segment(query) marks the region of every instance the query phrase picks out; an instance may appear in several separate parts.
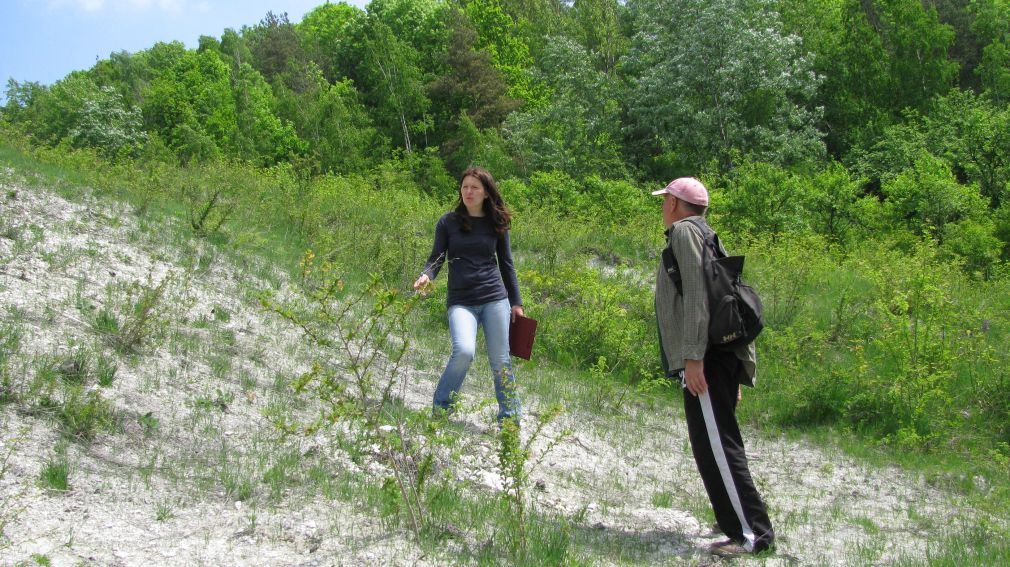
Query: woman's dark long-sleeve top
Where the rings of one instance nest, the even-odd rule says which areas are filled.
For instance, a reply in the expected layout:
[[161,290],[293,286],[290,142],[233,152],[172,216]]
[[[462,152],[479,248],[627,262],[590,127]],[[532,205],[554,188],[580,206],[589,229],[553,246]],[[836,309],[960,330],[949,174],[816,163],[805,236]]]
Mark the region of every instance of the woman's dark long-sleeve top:
[[436,224],[433,248],[423,271],[432,280],[437,276],[444,262],[449,262],[447,305],[478,305],[507,298],[512,306],[521,305],[518,282],[511,253],[509,231],[499,237],[495,230],[490,217],[471,217],[471,231],[463,232],[456,212],[449,212],[442,216]]

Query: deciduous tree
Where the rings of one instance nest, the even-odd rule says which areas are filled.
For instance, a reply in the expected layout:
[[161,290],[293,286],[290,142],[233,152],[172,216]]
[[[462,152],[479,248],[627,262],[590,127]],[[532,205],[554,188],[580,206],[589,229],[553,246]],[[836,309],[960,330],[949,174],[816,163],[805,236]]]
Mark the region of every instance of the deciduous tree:
[[326,2],[309,11],[295,27],[306,55],[318,65],[329,82],[334,83],[342,77],[348,76],[348,67],[346,59],[349,38],[347,25],[355,19],[365,15],[364,11],[343,2],[333,4]]
[[820,157],[823,151],[818,128],[819,112],[811,103],[819,82],[812,68],[812,57],[800,49],[799,37],[785,34],[771,2],[732,0],[637,0],[628,4],[634,18],[636,31],[632,48],[624,60],[632,86],[628,99],[631,141],[640,157],[666,153],[684,169],[656,172],[663,177],[695,171],[713,159],[724,168],[730,167],[741,154],[776,163],[788,164]]
[[432,102],[435,132],[434,141],[438,144],[450,170],[460,171],[470,164],[476,149],[463,147],[481,137],[480,130],[497,129],[508,114],[519,106],[520,101],[505,95],[506,85],[501,75],[493,65],[489,53],[475,49],[476,32],[464,13],[456,10],[446,14],[447,26],[451,33],[450,41],[444,52],[442,64],[446,71],[427,84],[427,90]]
[[605,173],[608,178],[617,179],[624,178],[626,174],[621,152],[620,111],[619,97],[622,93],[616,80],[604,72],[596,70],[591,56],[581,45],[566,37],[554,37],[550,41],[535,77],[550,87],[554,95],[548,104],[514,113],[507,119],[503,129],[506,139],[518,155],[519,162],[525,164],[529,171],[562,171],[575,178],[580,178],[596,173]]

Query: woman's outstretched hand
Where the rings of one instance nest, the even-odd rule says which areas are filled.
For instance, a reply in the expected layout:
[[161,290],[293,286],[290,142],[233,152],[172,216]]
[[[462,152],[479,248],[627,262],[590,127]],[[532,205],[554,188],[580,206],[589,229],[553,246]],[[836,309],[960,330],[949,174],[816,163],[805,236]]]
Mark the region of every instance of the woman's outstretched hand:
[[413,288],[417,291],[421,293],[422,295],[426,295],[431,282],[427,274],[422,273],[413,284]]
[[511,322],[515,323],[517,316],[523,316],[524,312],[521,305],[517,305],[512,307],[511,312]]

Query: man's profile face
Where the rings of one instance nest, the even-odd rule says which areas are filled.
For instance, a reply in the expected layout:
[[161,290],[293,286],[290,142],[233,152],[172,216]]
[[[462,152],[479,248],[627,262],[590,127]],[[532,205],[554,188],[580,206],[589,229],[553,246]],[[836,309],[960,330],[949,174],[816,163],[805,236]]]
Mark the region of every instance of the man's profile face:
[[668,193],[663,194],[664,199],[663,206],[663,218],[665,227],[670,228],[676,219],[675,215],[676,211],[677,199]]

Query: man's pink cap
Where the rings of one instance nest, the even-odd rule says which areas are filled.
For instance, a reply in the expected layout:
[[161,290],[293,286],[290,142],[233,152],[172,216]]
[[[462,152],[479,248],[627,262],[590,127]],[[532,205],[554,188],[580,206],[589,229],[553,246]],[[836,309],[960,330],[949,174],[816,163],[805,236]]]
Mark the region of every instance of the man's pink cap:
[[667,193],[684,201],[701,206],[708,206],[709,202],[708,192],[704,185],[698,180],[692,177],[682,177],[672,181],[664,188],[660,190],[652,192],[652,195],[659,195]]

